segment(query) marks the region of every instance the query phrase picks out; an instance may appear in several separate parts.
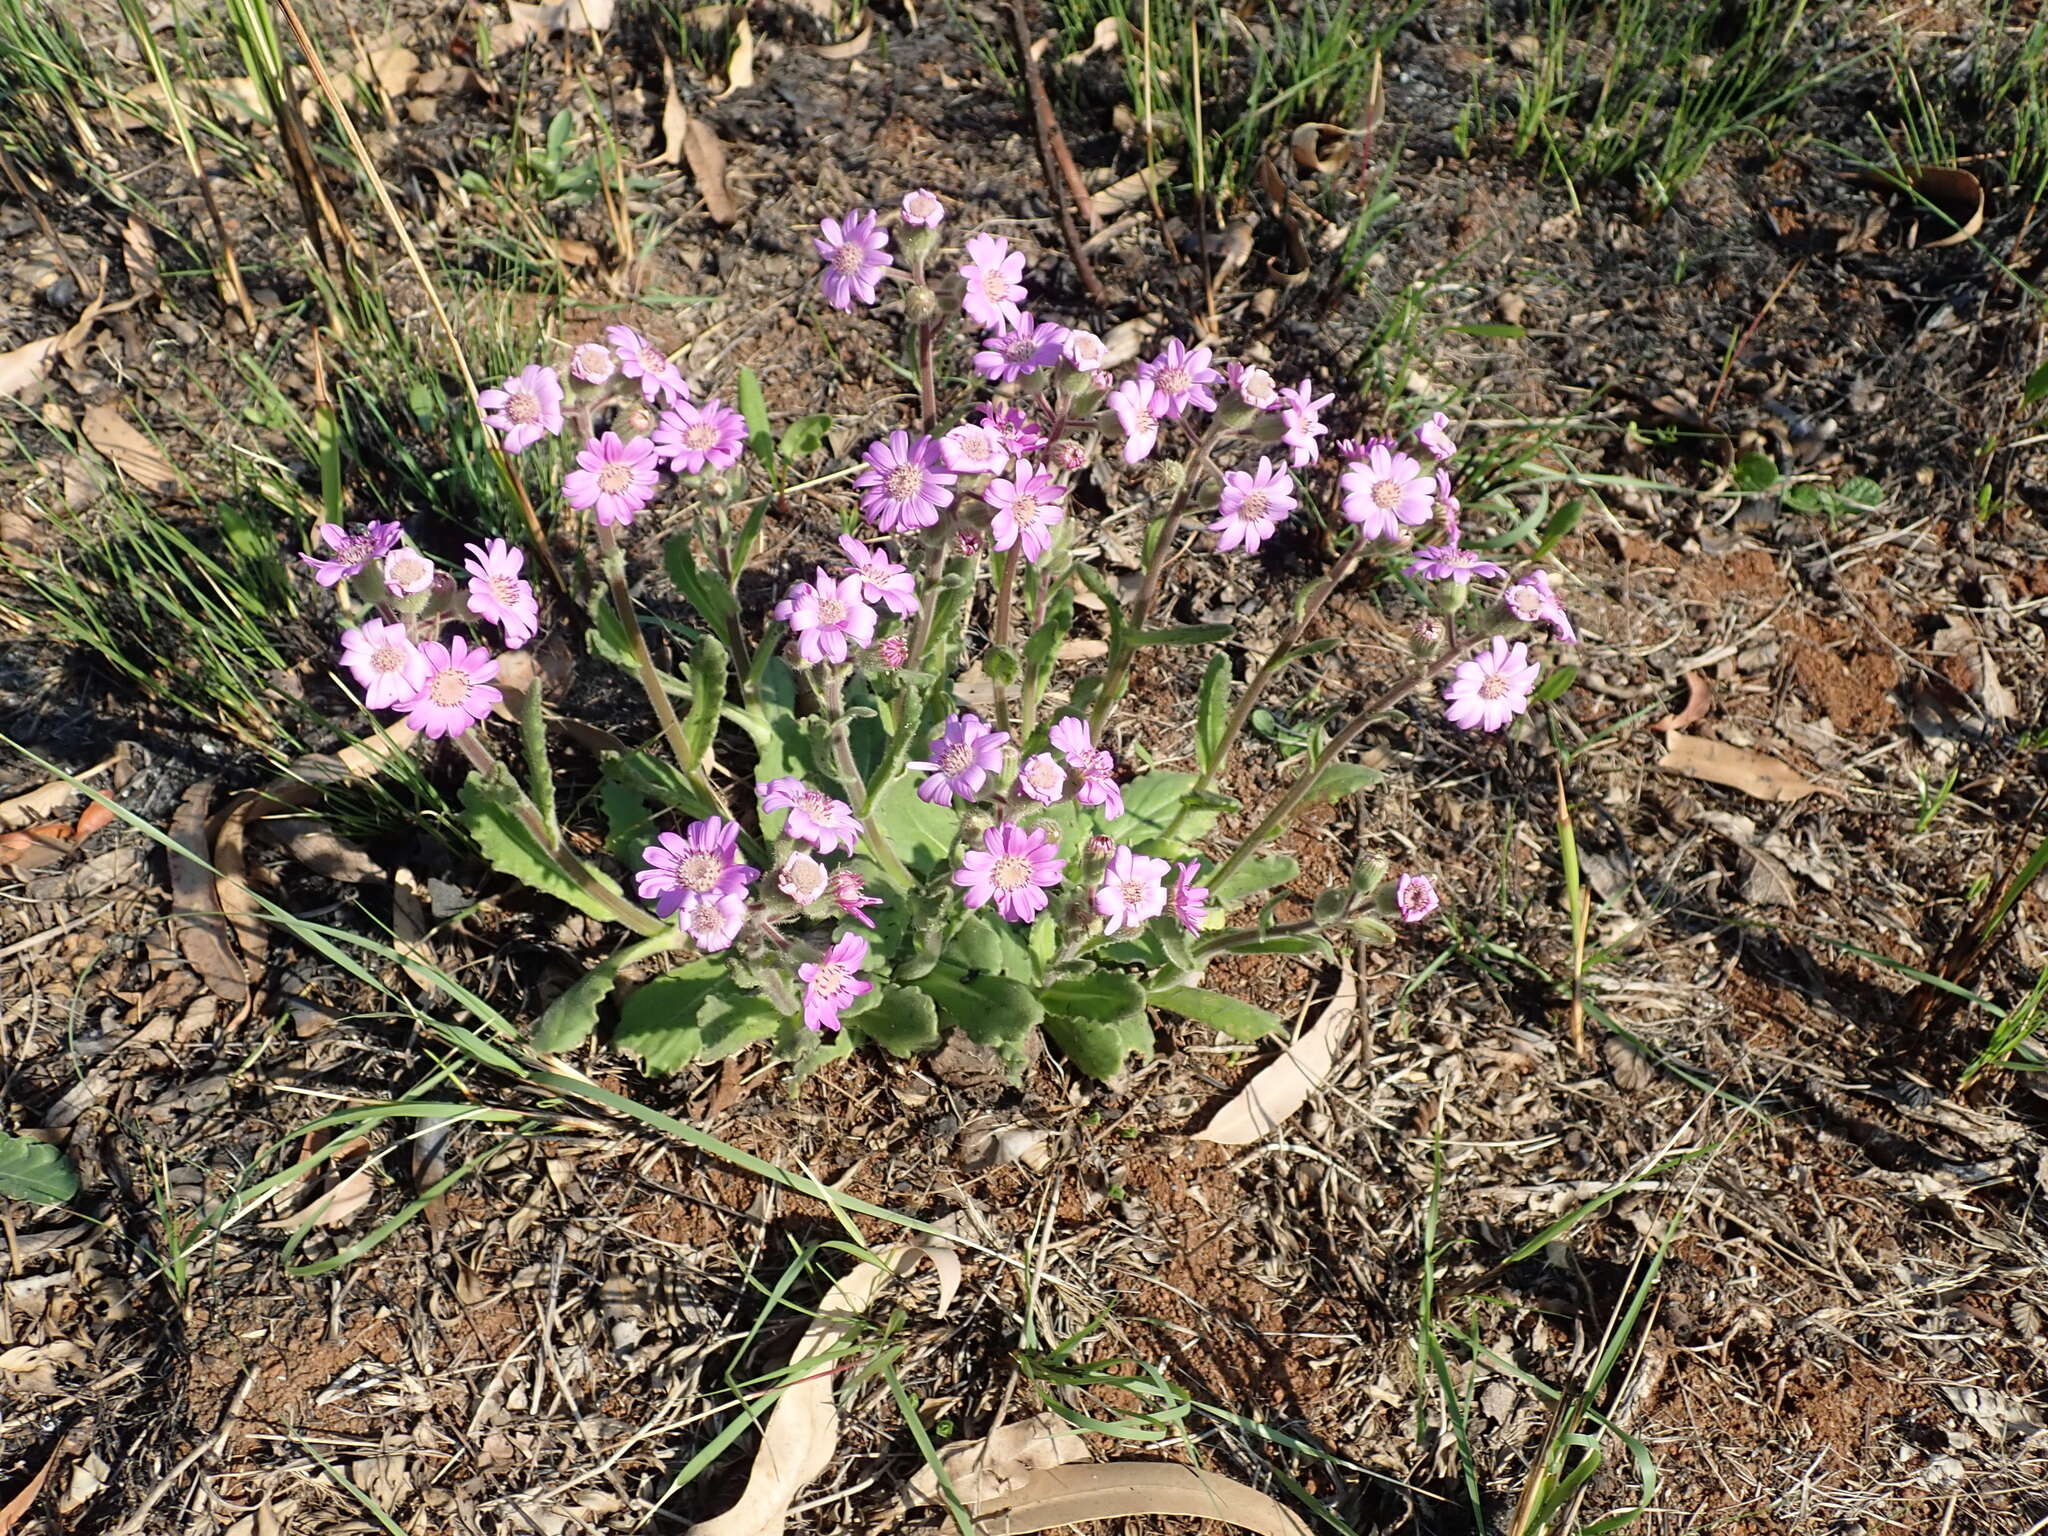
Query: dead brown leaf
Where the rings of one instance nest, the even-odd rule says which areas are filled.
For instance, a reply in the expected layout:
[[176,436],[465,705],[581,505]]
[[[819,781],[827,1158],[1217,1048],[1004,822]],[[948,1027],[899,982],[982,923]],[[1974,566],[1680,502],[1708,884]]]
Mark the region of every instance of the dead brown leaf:
[[830,44],[816,45],[811,49],[817,56],[828,60],[839,61],[853,58],[864,52],[870,44],[874,29],[873,19],[868,18],[853,38]]
[[1347,970],[1342,976],[1337,994],[1313,1026],[1299,1037],[1214,1116],[1207,1127],[1195,1133],[1193,1139],[1224,1145],[1248,1145],[1265,1137],[1291,1117],[1333,1075],[1337,1047],[1357,1008],[1356,978]]
[[977,1522],[982,1536],[1018,1536],[1084,1522],[1150,1515],[1167,1515],[1219,1521],[1264,1536],[1311,1536],[1306,1522],[1266,1494],[1215,1473],[1174,1462],[1112,1462],[1047,1467],[1030,1475],[1004,1509]]
[[1916,209],[1932,209],[1937,216],[1934,228],[1948,230],[1937,238],[1919,241],[1917,218],[1908,237],[1908,244],[1927,249],[1951,246],[1970,240],[1981,230],[1985,219],[1986,194],[1976,175],[1955,166],[1919,165],[1906,167],[1899,172],[1879,171],[1852,173],[1850,179],[1881,190],[1905,191],[1914,201]]
[[662,121],[663,133],[663,148],[650,164],[680,165],[683,159],[685,139],[690,119],[676,88],[672,61],[664,54],[663,71],[665,98]]
[[0,355],[0,399],[8,399],[19,395],[45,377],[60,355],[69,355],[82,343],[103,308],[103,301],[97,298],[90,302],[78,321],[66,331],[38,339]]
[[940,1503],[940,1468],[956,1496],[972,1515],[998,1500],[1007,1503],[1035,1471],[1087,1460],[1087,1443],[1059,1415],[1044,1412],[1001,1426],[984,1439],[956,1442],[940,1449],[938,1470],[928,1465],[912,1476],[906,1492],[906,1500],[915,1507]]
[[0,867],[22,874],[62,862],[70,851],[69,835],[72,829],[66,823],[47,823],[40,826],[0,834]]
[[1684,731],[1704,720],[1711,709],[1713,694],[1711,682],[1701,673],[1695,671],[1684,674],[1688,687],[1688,700],[1680,710],[1653,723],[1650,729],[1660,731]]
[[731,225],[737,219],[737,210],[726,184],[726,157],[724,147],[710,127],[700,118],[688,117],[683,130],[684,155],[710,215],[721,226]]
[[67,780],[54,780],[33,790],[27,791],[0,802],[0,830],[11,830],[50,820],[67,807],[78,792]]
[[1090,196],[1090,208],[1097,217],[1110,218],[1146,199],[1153,189],[1166,183],[1178,170],[1178,161],[1165,159],[1122,178]]
[[523,3],[519,0],[507,0],[508,21],[491,28],[493,47],[515,47],[529,40],[545,41],[557,33],[576,30],[602,32],[611,26],[614,8],[613,0],[551,0],[538,4]]
[[715,99],[723,99],[742,89],[750,88],[755,82],[754,69],[755,47],[754,37],[749,21],[743,15],[735,27],[732,50],[728,61],[726,86]]
[[0,1536],[8,1536],[32,1507],[54,1471],[65,1448],[64,1440],[60,1440],[58,1444],[53,1446],[38,1470],[22,1488],[0,1508]]
[[180,488],[177,474],[151,441],[127,421],[115,406],[103,403],[89,407],[81,419],[81,431],[86,440],[124,476],[145,489],[161,494],[173,494]]
[[126,223],[123,234],[123,255],[133,292],[139,295],[150,295],[159,292],[159,265],[149,224],[131,213]]
[[172,853],[168,860],[174,913],[174,927],[180,949],[197,974],[224,1000],[241,1005],[249,1000],[248,977],[229,940],[230,927],[215,894],[215,878],[204,862],[210,852],[206,831],[207,808],[215,784],[204,779],[188,789],[172,819],[168,833],[184,854]]
[[1762,800],[1784,803],[1795,802],[1821,789],[1782,761],[1761,752],[1674,730],[1667,735],[1666,751],[1657,764],[1658,769],[1733,788]]
[[289,1216],[263,1222],[262,1227],[275,1230],[298,1230],[316,1227],[336,1227],[345,1225],[369,1204],[375,1193],[375,1185],[366,1166],[356,1168],[330,1189],[317,1195],[298,1211]]

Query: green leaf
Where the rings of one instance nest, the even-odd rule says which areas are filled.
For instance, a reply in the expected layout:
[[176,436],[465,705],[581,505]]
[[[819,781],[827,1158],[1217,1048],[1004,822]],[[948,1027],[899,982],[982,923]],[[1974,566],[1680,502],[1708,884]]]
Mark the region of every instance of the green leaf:
[[1228,907],[1251,895],[1292,881],[1300,875],[1300,864],[1289,855],[1266,854],[1254,856],[1246,860],[1220,885],[1211,886],[1209,903],[1218,908]]
[[37,1206],[62,1204],[76,1196],[79,1187],[75,1173],[63,1152],[57,1147],[25,1137],[0,1134],[0,1200],[16,1201]]
[[2024,405],[2031,406],[2048,397],[2048,363],[2044,363],[2030,374],[2024,384],[2022,397]]
[[772,467],[775,461],[775,446],[765,398],[758,376],[750,367],[743,366],[738,369],[737,394],[739,408],[748,428],[750,450],[759,461]]
[[664,546],[664,564],[673,584],[703,619],[714,628],[727,629],[737,612],[737,606],[731,592],[716,574],[699,566],[691,548],[689,534],[685,533],[669,539]]
[[546,163],[553,169],[560,169],[569,139],[574,127],[573,113],[566,108],[559,111],[551,120],[546,133],[545,152]]
[[958,812],[917,799],[913,776],[898,776],[870,805],[867,817],[877,832],[915,874],[926,875],[937,869],[950,851],[959,822]]
[[600,803],[608,828],[606,846],[616,860],[630,867],[637,863],[640,852],[653,841],[660,829],[657,818],[642,796],[623,782],[607,777],[598,786]]
[[1375,787],[1383,782],[1385,775],[1381,770],[1361,764],[1340,762],[1331,765],[1319,778],[1309,798],[1311,803],[1333,803],[1354,792]]
[[1531,558],[1539,561],[1547,557],[1565,537],[1571,533],[1582,517],[1586,504],[1584,498],[1575,498],[1560,505],[1546,525]]
[[[1164,839],[1165,831],[1188,801],[1196,775],[1179,771],[1154,771],[1139,775],[1123,787],[1124,813],[1105,827],[1107,834],[1119,842],[1135,846]],[[1182,818],[1175,834],[1176,846],[1197,842],[1214,826],[1220,811],[1200,804]]]
[[1192,646],[1217,644],[1227,640],[1234,634],[1234,626],[1229,624],[1207,624],[1174,627],[1143,631],[1135,638],[1139,646]]
[[1205,988],[1178,986],[1156,990],[1147,996],[1150,1005],[1217,1029],[1237,1040],[1248,1042],[1259,1040],[1283,1028],[1286,1021],[1278,1015],[1255,1005]]
[[[637,680],[640,676],[638,657],[631,638],[611,603],[601,595],[593,602],[591,610],[592,624],[584,631],[587,646],[591,653]],[[657,668],[656,674],[665,692],[680,698],[689,697],[689,686],[683,680]]]
[[[525,796],[502,772],[488,779],[474,770],[461,786],[462,821],[488,863],[499,872],[537,892],[552,896],[607,924],[617,921],[617,914],[558,865],[518,813]],[[593,870],[593,876],[615,892],[619,888],[601,872]]]
[[1208,956],[1225,953],[1295,955],[1312,954],[1335,963],[1337,956],[1328,940],[1317,934],[1258,935],[1255,930],[1242,930],[1243,938],[1229,938],[1204,948]]
[[783,1020],[765,1000],[739,990],[722,964],[702,958],[681,965],[639,987],[625,1000],[614,1039],[618,1047],[639,1058],[650,1072],[666,1075],[695,1060],[719,1059],[755,1040],[770,1037]]
[[1783,506],[1793,512],[1804,515],[1818,515],[1833,501],[1832,494],[1826,488],[1811,482],[1799,482],[1787,487],[1781,498]]
[[966,971],[948,962],[912,982],[914,987],[930,996],[945,1024],[964,1031],[973,1041],[996,1050],[1016,1076],[1024,1066],[1024,1043],[1032,1030],[1044,1023],[1044,1008],[1035,994],[1022,984],[1007,977]]
[[1215,755],[1220,746],[1228,719],[1230,700],[1231,667],[1228,655],[1220,652],[1212,657],[1205,671],[1198,693],[1195,748],[1198,767],[1206,774],[1216,767]]
[[1153,1033],[1142,1011],[1112,1020],[1097,1020],[1061,1015],[1047,1016],[1044,1030],[1074,1068],[1099,1081],[1110,1080],[1123,1069],[1125,1057],[1133,1053],[1148,1059],[1154,1051]]
[[1733,481],[1737,489],[1749,495],[1767,491],[1778,482],[1779,472],[1776,463],[1768,456],[1758,452],[1751,452],[1740,456],[1733,468]]
[[834,417],[829,414],[811,414],[796,418],[786,427],[780,440],[779,453],[784,460],[803,459],[825,447],[828,434],[834,424]]
[[1884,490],[1878,482],[1864,477],[1851,477],[1843,482],[1836,492],[1837,496],[1855,510],[1866,513],[1878,511],[1884,504]]
[[1519,325],[1501,322],[1475,322],[1452,325],[1445,329],[1477,337],[1492,339],[1520,339],[1527,335],[1525,328]]
[[1029,931],[995,916],[976,913],[967,917],[955,932],[945,951],[946,960],[963,970],[992,972],[1028,984],[1036,984],[1039,968],[1029,946]]
[[622,968],[661,950],[673,947],[678,940],[675,934],[665,934],[652,939],[626,944],[587,972],[547,1006],[533,1027],[532,1042],[537,1051],[558,1052],[570,1050],[585,1041],[596,1026],[599,1007],[614,989]]
[[699,818],[715,815],[717,811],[672,763],[646,752],[635,750],[609,755],[601,765],[602,775],[662,807]]
[[930,995],[916,987],[877,985],[881,1001],[845,1021],[848,1027],[873,1040],[898,1057],[906,1057],[937,1047],[941,1039],[936,1007]]
[[1145,991],[1135,978],[1127,974],[1097,969],[1057,979],[1042,991],[1042,1000],[1048,1013],[1106,1023],[1142,1013],[1145,1005]]
[[690,692],[691,700],[689,712],[683,723],[684,744],[693,755],[693,766],[702,764],[714,738],[725,696],[725,681],[728,659],[726,648],[713,636],[706,634],[699,638],[691,660]]
[[1028,639],[1024,648],[1024,658],[1027,675],[1042,676],[1051,668],[1057,648],[1073,633],[1074,597],[1070,586],[1063,585],[1051,600],[1044,620]]
[[1578,671],[1575,665],[1567,664],[1555,669],[1547,675],[1531,695],[1532,702],[1540,703],[1554,701],[1570,689],[1576,679]]

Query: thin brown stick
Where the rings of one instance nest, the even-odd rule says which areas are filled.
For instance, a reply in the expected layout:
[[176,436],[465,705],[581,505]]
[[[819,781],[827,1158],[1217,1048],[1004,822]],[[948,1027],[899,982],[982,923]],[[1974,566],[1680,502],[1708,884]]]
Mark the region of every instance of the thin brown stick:
[[[1037,60],[1033,58],[1026,0],[1011,0],[1010,11],[1014,40],[1031,104],[1041,160],[1067,249],[1090,301],[1105,308],[1110,300],[1087,257],[1068,199],[1083,213],[1093,234],[1101,227],[1055,115]],[[1067,196],[1060,193],[1063,181]]]

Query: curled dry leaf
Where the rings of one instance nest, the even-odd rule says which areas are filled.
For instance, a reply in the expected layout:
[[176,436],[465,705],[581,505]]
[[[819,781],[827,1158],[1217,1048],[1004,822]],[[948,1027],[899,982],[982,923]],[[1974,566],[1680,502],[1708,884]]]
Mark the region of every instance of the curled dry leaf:
[[290,1215],[261,1223],[267,1229],[291,1231],[316,1227],[339,1227],[347,1224],[369,1204],[375,1192],[375,1186],[367,1167],[357,1167],[331,1189],[315,1195],[304,1207]]
[[1335,1069],[1336,1049],[1357,1007],[1356,978],[1347,970],[1343,975],[1337,993],[1315,1025],[1299,1037],[1214,1116],[1209,1125],[1194,1134],[1194,1139],[1224,1145],[1247,1145],[1262,1139],[1296,1113],[1312,1094],[1327,1082]]
[[247,975],[229,940],[230,928],[215,893],[215,878],[204,862],[207,858],[206,811],[214,786],[209,779],[190,786],[173,817],[168,833],[184,854],[172,853],[168,860],[176,936],[180,950],[202,980],[223,1000],[242,1005],[249,1000]]
[[1295,163],[1301,170],[1313,174],[1332,174],[1343,169],[1352,157],[1356,143],[1356,134],[1340,125],[1325,123],[1302,123],[1294,129],[1290,137],[1290,149]]
[[12,830],[50,821],[68,806],[78,792],[66,780],[55,780],[37,788],[0,801],[0,830]]
[[1090,196],[1090,209],[1096,216],[1104,218],[1114,217],[1148,197],[1153,189],[1168,182],[1179,169],[1177,160],[1165,159],[1118,180]]
[[691,1525],[687,1536],[782,1536],[795,1497],[831,1464],[839,1439],[839,1416],[833,1392],[839,1374],[828,1360],[889,1278],[908,1274],[919,1257],[933,1257],[934,1249],[900,1243],[878,1251],[876,1263],[861,1263],[833,1285],[791,1358],[787,1378],[790,1382],[771,1411],[745,1487],[737,1503],[722,1515]]
[[1658,731],[1684,731],[1704,720],[1711,709],[1713,697],[1712,685],[1703,674],[1695,671],[1684,674],[1688,687],[1688,700],[1680,710],[1653,723],[1650,729]]
[[727,85],[717,96],[722,100],[740,90],[751,87],[755,82],[754,70],[755,42],[749,21],[743,15],[734,30],[733,44],[727,68]]
[[150,225],[131,213],[126,222],[123,233],[123,257],[133,291],[139,295],[152,295],[159,291],[159,265]]
[[939,1449],[939,1469],[927,1465],[911,1478],[904,1498],[914,1507],[940,1503],[940,1468],[956,1497],[973,1515],[999,1500],[1006,1504],[1035,1471],[1087,1460],[1087,1445],[1065,1420],[1049,1411],[1004,1425],[982,1439],[955,1442]]
[[1665,752],[1656,765],[1660,769],[1733,788],[1762,800],[1785,803],[1796,802],[1821,789],[1782,761],[1761,752],[1674,730],[1668,734]]
[[874,27],[873,21],[870,17],[852,38],[840,42],[814,46],[812,50],[817,56],[828,60],[839,61],[853,58],[866,51],[872,38]]
[[650,164],[679,165],[683,163],[685,136],[691,119],[676,88],[672,61],[664,54],[663,69],[665,100],[662,120],[663,134],[663,148]]
[[176,472],[151,441],[127,421],[113,404],[100,404],[88,408],[82,417],[80,430],[85,439],[125,477],[142,487],[159,494],[174,494],[180,486]]
[[68,356],[82,344],[103,307],[102,301],[97,298],[90,302],[78,321],[66,331],[38,339],[0,355],[0,399],[14,398],[44,378],[60,355]]
[[1952,166],[1922,165],[1904,167],[1900,172],[1857,172],[1850,178],[1881,190],[1900,190],[1910,195],[1917,210],[1933,209],[1932,229],[1947,231],[1937,238],[1918,240],[1919,223],[1916,219],[1909,243],[1928,249],[1957,245],[1972,238],[1982,229],[1986,210],[1986,195],[1980,180],[1970,172]]
[[1167,1515],[1217,1521],[1265,1536],[1311,1536],[1307,1523],[1268,1495],[1220,1475],[1176,1462],[1110,1462],[1049,1467],[1032,1474],[1001,1510],[976,1522],[982,1536],[1019,1536],[1083,1522],[1151,1515]]

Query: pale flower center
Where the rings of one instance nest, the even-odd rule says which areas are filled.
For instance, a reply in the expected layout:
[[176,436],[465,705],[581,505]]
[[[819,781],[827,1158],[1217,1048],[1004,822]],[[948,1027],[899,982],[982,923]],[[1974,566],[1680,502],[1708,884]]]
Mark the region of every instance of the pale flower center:
[[921,467],[914,464],[899,464],[888,471],[884,483],[884,489],[890,498],[900,501],[910,500],[918,496],[924,485],[924,475]]
[[1006,360],[1012,363],[1026,363],[1032,360],[1037,351],[1037,343],[1031,336],[1023,333],[1016,333],[1004,339],[1001,348],[1002,353]]
[[701,936],[716,936],[723,930],[724,916],[714,904],[702,903],[692,909],[685,920],[691,931]]
[[1476,689],[1481,698],[1490,701],[1498,701],[1508,693],[1508,684],[1504,676],[1498,673],[1489,673]]
[[473,685],[473,681],[466,669],[451,666],[443,669],[434,676],[429,685],[428,693],[430,700],[434,705],[445,708],[460,705],[467,697]]
[[1019,493],[1012,501],[1008,509],[1012,518],[1020,528],[1032,528],[1038,526],[1042,516],[1042,508],[1037,498],[1029,493]]
[[1005,855],[997,859],[991,870],[991,882],[998,888],[1005,891],[1012,891],[1031,883],[1031,866],[1029,860],[1019,855]]
[[599,492],[610,495],[618,495],[627,491],[633,484],[633,467],[625,461],[613,460],[605,463],[597,472],[596,481]]
[[836,995],[844,988],[848,979],[846,969],[842,964],[835,962],[825,962],[816,967],[810,985],[814,991],[828,995]]
[[1403,487],[1393,479],[1381,479],[1374,483],[1371,493],[1372,500],[1382,511],[1393,511],[1403,499]]
[[507,417],[516,424],[532,424],[539,421],[542,413],[541,403],[537,395],[530,390],[516,389],[511,391],[505,408]]
[[598,379],[608,376],[613,366],[612,357],[606,349],[593,343],[586,343],[577,349],[575,357],[575,368],[582,374],[593,379]]
[[1132,907],[1142,903],[1146,896],[1148,888],[1142,883],[1131,880],[1126,880],[1119,883],[1120,894],[1125,907]]
[[715,887],[726,866],[721,858],[711,853],[694,852],[683,856],[677,863],[677,878],[682,885],[693,891],[706,892]]
[[393,584],[402,587],[414,587],[427,578],[428,570],[424,561],[414,556],[405,555],[392,560],[387,579]]
[[400,673],[405,667],[407,658],[404,650],[394,644],[386,644],[379,647],[371,653],[370,662],[373,671],[380,673]]
[[1170,395],[1187,394],[1193,387],[1193,380],[1190,372],[1184,365],[1165,369],[1156,374],[1154,381],[1159,390]]
[[501,607],[510,608],[516,606],[518,601],[517,579],[503,575],[494,575],[489,578],[486,584],[493,600]]
[[1526,622],[1533,622],[1540,616],[1542,604],[1534,589],[1518,585],[1510,588],[1506,596],[1506,604],[1515,617]]
[[817,613],[821,622],[827,625],[839,625],[845,622],[848,615],[847,606],[841,599],[834,597],[820,597],[817,602]]
[[995,441],[989,433],[979,430],[961,435],[958,440],[961,451],[971,460],[986,461],[994,456],[996,449]]
[[939,759],[942,771],[949,776],[957,776],[963,773],[975,763],[975,754],[971,746],[964,743],[957,743],[948,747]]
[[688,426],[682,434],[682,442],[685,448],[697,452],[708,452],[716,446],[718,439],[717,429],[708,423],[699,421]]
[[1064,779],[1064,774],[1055,763],[1048,760],[1035,760],[1027,769],[1027,780],[1035,787],[1044,790],[1050,790],[1058,786]]
[[991,301],[999,304],[1007,301],[1010,296],[1010,282],[997,265],[982,270],[979,280],[983,294]]
[[800,806],[813,821],[826,826],[836,825],[841,820],[839,806],[830,798],[816,791],[806,791],[800,802]]
[[1238,516],[1245,521],[1262,521],[1267,518],[1270,501],[1268,494],[1261,490],[1250,490],[1245,493],[1238,507]]
[[832,257],[832,265],[838,273],[849,276],[859,271],[865,263],[867,250],[865,246],[849,242],[840,245],[835,251]]

